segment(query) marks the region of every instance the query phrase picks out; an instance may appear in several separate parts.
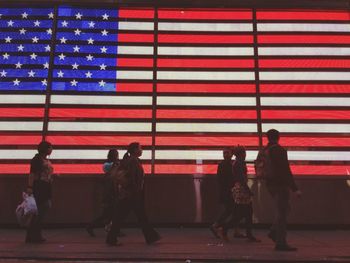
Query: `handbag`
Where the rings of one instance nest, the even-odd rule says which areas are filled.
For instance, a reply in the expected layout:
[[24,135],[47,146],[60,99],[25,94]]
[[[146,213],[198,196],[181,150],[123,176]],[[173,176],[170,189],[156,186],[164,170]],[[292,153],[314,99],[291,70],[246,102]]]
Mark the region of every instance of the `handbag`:
[[33,196],[34,195],[29,195],[23,191],[22,196],[23,200],[21,204],[18,205],[15,211],[16,217],[18,222],[20,226],[26,227],[30,225],[31,222],[33,217],[38,214],[38,212],[36,202]]

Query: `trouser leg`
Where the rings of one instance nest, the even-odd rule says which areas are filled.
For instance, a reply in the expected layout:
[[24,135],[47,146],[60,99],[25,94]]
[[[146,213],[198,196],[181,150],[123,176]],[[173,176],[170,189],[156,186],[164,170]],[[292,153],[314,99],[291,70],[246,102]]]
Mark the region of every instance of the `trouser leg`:
[[284,189],[275,193],[273,197],[274,199],[275,206],[276,212],[275,219],[272,228],[272,232],[274,233],[277,246],[278,245],[284,245],[288,242],[286,242],[287,228],[287,217],[289,210],[289,194],[288,189]]

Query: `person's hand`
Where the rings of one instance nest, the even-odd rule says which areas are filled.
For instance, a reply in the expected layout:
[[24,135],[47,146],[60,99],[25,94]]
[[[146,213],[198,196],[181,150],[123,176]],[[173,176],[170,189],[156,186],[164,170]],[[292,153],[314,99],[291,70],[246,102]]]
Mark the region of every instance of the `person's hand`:
[[298,197],[301,197],[302,196],[302,192],[300,190],[296,190],[298,191],[295,191],[295,195]]
[[28,187],[26,192],[28,195],[32,195],[33,193],[33,191],[31,187]]

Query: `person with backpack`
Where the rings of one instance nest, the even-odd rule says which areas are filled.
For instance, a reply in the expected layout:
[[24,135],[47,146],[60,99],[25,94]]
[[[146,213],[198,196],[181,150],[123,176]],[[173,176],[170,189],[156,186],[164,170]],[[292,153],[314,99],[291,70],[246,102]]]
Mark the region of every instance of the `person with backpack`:
[[30,171],[27,190],[28,195],[33,195],[35,200],[38,212],[32,219],[30,225],[28,226],[25,241],[27,243],[42,243],[47,240],[42,236],[42,222],[47,212],[51,206],[52,192],[53,168],[52,163],[48,160],[48,156],[52,153],[53,148],[51,143],[46,141],[41,141],[37,148],[38,152],[31,161],[30,167]]
[[[103,181],[102,204],[102,213],[90,223],[87,225],[86,230],[91,237],[95,237],[94,228],[95,228],[103,224],[106,230],[109,228],[112,220],[113,212],[115,208],[117,200],[118,193],[113,180],[112,175],[113,170],[117,169],[119,165],[119,154],[117,149],[110,149],[108,153],[106,162],[103,165],[103,170],[104,174]],[[118,231],[118,236],[124,236],[124,233]]]
[[289,200],[289,190],[293,191],[297,196],[301,196],[301,192],[296,185],[288,161],[287,152],[283,147],[279,145],[280,133],[274,129],[269,129],[266,134],[268,139],[268,144],[259,153],[255,165],[256,173],[258,177],[260,177],[266,181],[266,186],[273,199],[275,208],[275,218],[269,233],[268,235],[275,243],[275,250],[280,251],[296,251],[297,248],[289,246],[286,239],[287,231],[287,216],[290,209]]
[[116,211],[113,216],[111,230],[107,233],[106,243],[112,246],[116,246],[120,245],[117,239],[117,233],[123,220],[126,218],[130,211],[134,212],[141,227],[146,243],[151,244],[157,242],[160,238],[159,234],[153,229],[148,220],[145,209],[144,192],[144,171],[141,162],[139,158],[142,154],[142,147],[139,142],[134,142],[129,144],[128,148],[119,167],[114,176],[115,182],[119,189],[119,199]]
[[232,215],[230,220],[219,225],[218,229],[219,229],[218,233],[221,239],[225,241],[229,241],[227,236],[227,232],[230,228],[234,227],[238,227],[239,222],[244,218],[246,230],[246,238],[251,242],[260,242],[260,240],[253,236],[252,232],[253,216],[252,198],[253,194],[247,184],[248,179],[247,176],[247,168],[245,160],[246,156],[246,149],[242,146],[239,145],[233,148],[233,153],[236,157],[232,169],[234,177],[233,185],[230,191],[230,197],[232,201],[232,207],[231,211]]

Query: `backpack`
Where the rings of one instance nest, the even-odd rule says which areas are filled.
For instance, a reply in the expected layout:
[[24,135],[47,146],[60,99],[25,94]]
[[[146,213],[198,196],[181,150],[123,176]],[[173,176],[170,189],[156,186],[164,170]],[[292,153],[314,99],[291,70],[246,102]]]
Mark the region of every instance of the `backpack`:
[[271,160],[270,155],[269,153],[271,148],[276,146],[272,145],[274,146],[266,147],[265,147],[261,150],[259,152],[254,164],[256,175],[259,178],[268,179],[272,179],[270,178],[274,177],[273,169]]
[[129,187],[129,181],[128,172],[129,172],[126,166],[122,165],[120,165],[111,171],[111,175],[113,179],[116,191],[117,191],[117,198],[120,200],[125,199],[131,196],[131,193]]

